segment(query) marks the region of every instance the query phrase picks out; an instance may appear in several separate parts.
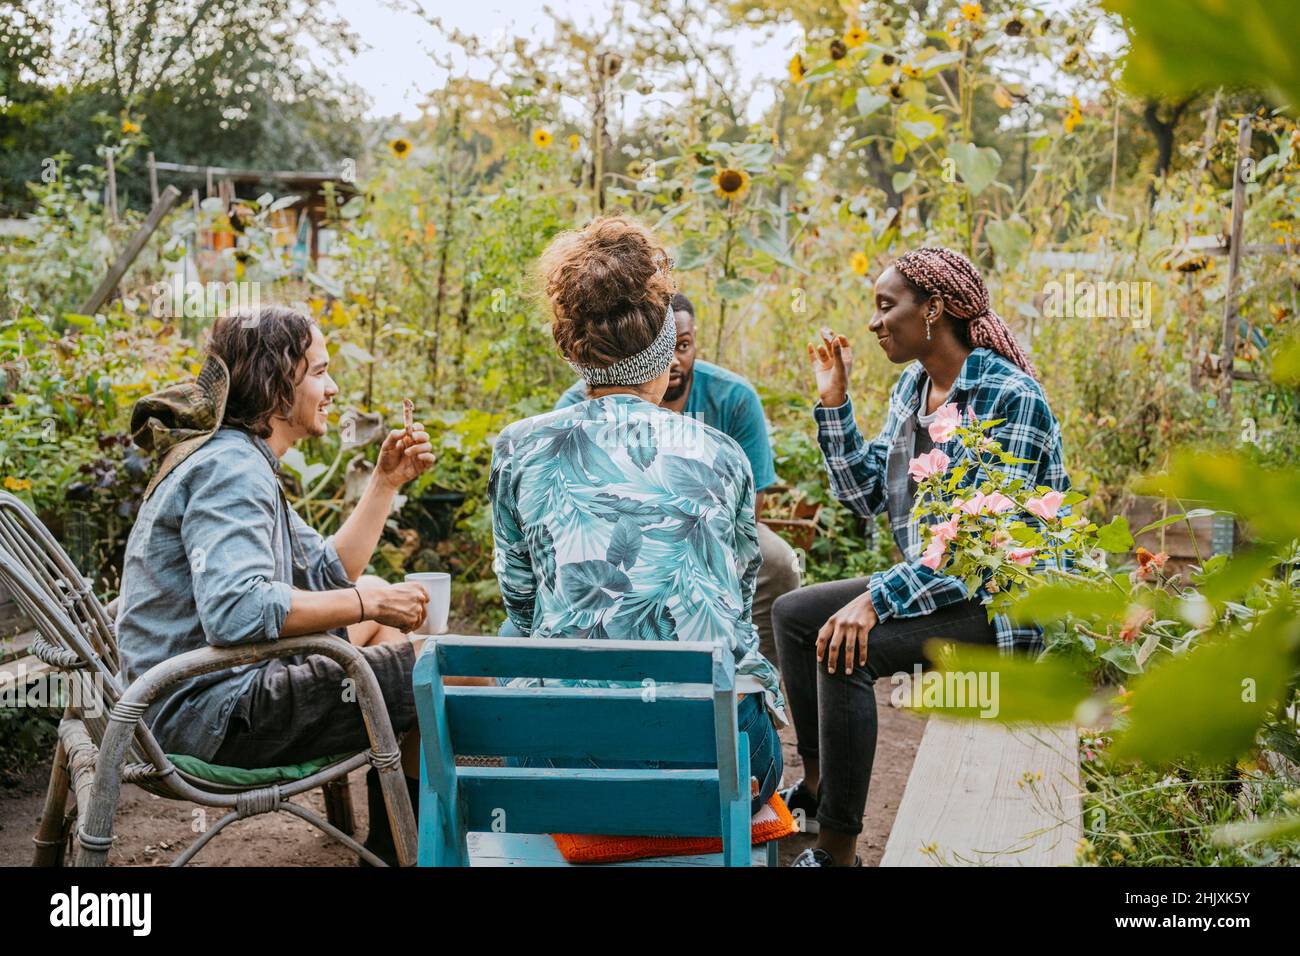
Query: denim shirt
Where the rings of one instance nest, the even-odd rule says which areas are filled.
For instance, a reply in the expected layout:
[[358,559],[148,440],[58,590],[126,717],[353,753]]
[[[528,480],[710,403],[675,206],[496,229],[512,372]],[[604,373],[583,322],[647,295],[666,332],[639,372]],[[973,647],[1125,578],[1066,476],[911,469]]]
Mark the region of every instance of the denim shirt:
[[[123,680],[128,684],[153,666],[184,652],[207,646],[222,647],[277,639],[290,607],[291,589],[324,590],[352,586],[332,542],[311,529],[283,499],[278,477],[278,461],[265,440],[233,428],[222,428],[162,481],[143,505],[127,542],[117,623]],[[148,707],[144,718],[165,751],[210,759],[224,740],[229,718],[238,698],[255,680],[265,662],[188,678],[166,690]]]

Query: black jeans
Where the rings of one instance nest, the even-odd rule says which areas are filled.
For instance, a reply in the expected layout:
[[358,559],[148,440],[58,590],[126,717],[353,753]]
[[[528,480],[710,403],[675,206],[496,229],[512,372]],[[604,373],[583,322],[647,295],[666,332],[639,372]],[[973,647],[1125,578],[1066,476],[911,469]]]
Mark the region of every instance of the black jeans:
[[779,597],[773,607],[773,628],[800,755],[819,760],[820,774],[818,824],[828,829],[853,835],[861,831],[877,740],[877,717],[874,683],[878,678],[929,664],[922,651],[924,641],[939,638],[959,642],[996,644],[995,630],[987,620],[985,608],[978,601],[965,601],[919,617],[889,619],[876,625],[869,633],[866,668],[856,666],[846,677],[842,658],[828,675],[825,662],[818,666],[815,643],[819,630],[834,613],[867,590],[868,577],[805,587]]

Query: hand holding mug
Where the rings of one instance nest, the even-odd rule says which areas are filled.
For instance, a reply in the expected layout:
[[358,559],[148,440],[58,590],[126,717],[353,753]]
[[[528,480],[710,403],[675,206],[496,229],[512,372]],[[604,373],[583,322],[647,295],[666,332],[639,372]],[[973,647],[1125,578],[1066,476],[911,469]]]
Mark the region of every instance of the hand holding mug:
[[367,618],[406,632],[415,631],[425,619],[429,596],[426,590],[418,584],[404,582],[396,584],[359,588]]

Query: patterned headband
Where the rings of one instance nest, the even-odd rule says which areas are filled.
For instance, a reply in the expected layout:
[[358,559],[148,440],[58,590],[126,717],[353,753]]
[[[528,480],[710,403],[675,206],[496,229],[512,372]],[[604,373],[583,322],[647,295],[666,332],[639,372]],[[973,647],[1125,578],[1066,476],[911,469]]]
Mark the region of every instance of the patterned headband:
[[670,301],[660,330],[655,340],[646,348],[607,367],[599,368],[580,365],[570,361],[569,365],[580,375],[589,386],[622,385],[637,385],[656,379],[671,364],[675,348],[677,333],[674,312]]

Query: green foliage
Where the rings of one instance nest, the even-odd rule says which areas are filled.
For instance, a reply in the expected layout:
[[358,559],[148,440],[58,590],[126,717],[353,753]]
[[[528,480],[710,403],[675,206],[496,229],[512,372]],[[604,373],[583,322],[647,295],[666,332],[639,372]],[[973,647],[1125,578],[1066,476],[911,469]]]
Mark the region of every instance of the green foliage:
[[1293,37],[1282,27],[1290,23],[1295,9],[1285,0],[1259,0],[1230,6],[1211,0],[1103,0],[1103,7],[1122,16],[1130,34],[1131,51],[1125,62],[1124,79],[1143,92],[1163,94],[1189,92],[1224,85],[1244,85],[1273,91],[1280,103],[1300,107],[1300,68],[1294,56]]

